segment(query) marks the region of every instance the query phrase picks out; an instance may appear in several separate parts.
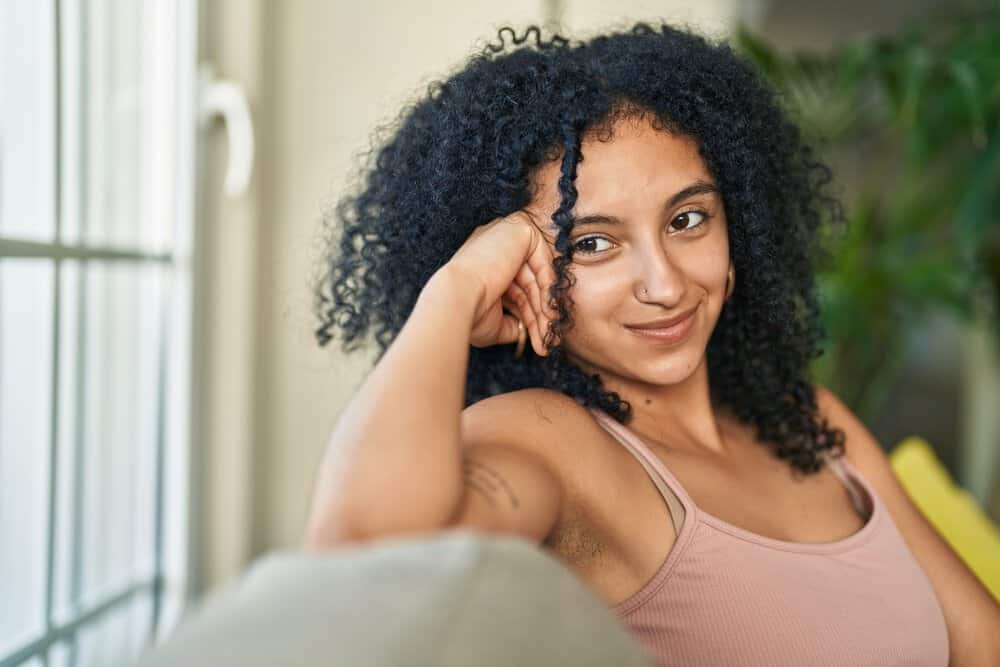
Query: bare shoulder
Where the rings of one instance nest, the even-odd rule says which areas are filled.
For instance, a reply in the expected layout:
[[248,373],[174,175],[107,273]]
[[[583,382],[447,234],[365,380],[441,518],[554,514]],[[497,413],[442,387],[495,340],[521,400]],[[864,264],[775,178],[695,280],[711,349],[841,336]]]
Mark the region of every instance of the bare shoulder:
[[[601,567],[608,572],[609,550],[613,539],[608,533],[597,528],[603,515],[618,516],[622,485],[615,482],[617,473],[613,459],[608,457],[607,436],[586,407],[561,392],[542,388],[529,388],[490,397],[466,408],[462,416],[463,437],[478,442],[494,442],[525,451],[543,460],[558,479],[561,490],[561,501],[557,520],[542,545],[573,567],[581,568],[581,577],[600,558]],[[601,573],[592,576],[599,580]]]
[[573,444],[590,433],[593,427],[587,409],[571,397],[557,391],[543,388],[529,388],[496,395],[477,402],[464,409],[461,416],[463,434],[478,443],[496,443],[527,450],[560,467]]
[[557,391],[543,388],[529,388],[495,395],[469,406],[461,414],[462,441],[470,446],[491,445],[518,450],[539,462],[558,479],[563,494],[562,519],[573,510],[572,505],[580,501],[579,496],[596,490],[601,475],[595,476],[595,471],[607,471],[607,455],[601,451],[604,433],[587,408],[570,396]]
[[874,487],[913,554],[930,580],[941,604],[948,629],[952,664],[987,664],[975,661],[991,656],[986,661],[1000,659],[1000,605],[925,517],[895,475],[888,454],[872,434],[847,405],[833,392],[823,386],[816,386],[816,400],[820,416],[827,419],[830,425],[845,432],[845,457]]
[[560,432],[561,420],[556,417],[566,411],[555,392],[528,390],[501,394],[480,401],[462,410],[460,421],[464,492],[448,525],[455,528],[481,530],[495,534],[511,534],[526,538],[536,544],[543,543],[552,533],[562,515],[566,500],[566,488],[563,459],[560,453],[564,440]]

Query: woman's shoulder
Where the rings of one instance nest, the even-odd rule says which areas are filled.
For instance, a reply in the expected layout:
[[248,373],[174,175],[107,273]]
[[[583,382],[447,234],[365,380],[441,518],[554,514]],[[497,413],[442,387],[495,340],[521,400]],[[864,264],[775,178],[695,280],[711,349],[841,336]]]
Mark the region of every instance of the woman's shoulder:
[[481,400],[465,408],[462,413],[477,418],[481,415],[497,421],[499,426],[506,425],[516,428],[549,428],[553,426],[573,427],[584,417],[590,417],[589,410],[574,398],[556,390],[539,387],[532,387],[494,395]]
[[499,394],[483,399],[465,408],[462,413],[462,431],[474,430],[478,438],[486,438],[514,446],[527,448],[544,455],[558,457],[557,463],[566,463],[565,457],[579,451],[579,447],[594,436],[597,425],[588,409],[572,397],[555,390],[544,388],[528,388]]
[[463,412],[463,428],[474,428],[477,438],[485,438],[529,451],[544,459],[556,473],[564,490],[564,498],[555,527],[544,544],[568,563],[579,565],[591,561],[599,554],[604,554],[605,570],[612,553],[618,553],[614,536],[598,527],[610,525],[628,503],[621,489],[629,487],[620,482],[636,472],[614,456],[617,449],[608,442],[610,437],[588,408],[572,397],[555,390],[540,388],[530,388],[496,395],[475,403]]
[[504,404],[514,406],[549,406],[576,411],[580,414],[588,409],[574,398],[562,392],[552,389],[541,387],[531,387],[523,389],[497,394],[482,400],[472,406],[489,402],[496,405]]

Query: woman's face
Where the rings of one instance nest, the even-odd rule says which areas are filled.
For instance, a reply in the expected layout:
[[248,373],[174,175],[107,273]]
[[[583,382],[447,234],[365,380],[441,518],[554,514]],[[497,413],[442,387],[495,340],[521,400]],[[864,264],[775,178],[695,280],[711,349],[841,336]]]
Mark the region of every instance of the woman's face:
[[[575,250],[571,270],[576,280],[569,293],[574,303],[574,327],[562,340],[570,357],[590,372],[600,372],[604,381],[615,379],[657,385],[675,384],[685,379],[699,366],[724,301],[729,261],[727,224],[721,198],[693,140],[654,129],[646,120],[626,118],[614,125],[614,136],[608,143],[584,138],[576,182],[578,197],[572,213],[577,221],[569,239]],[[534,175],[535,194],[528,208],[554,244],[556,227],[550,218],[559,205],[560,160],[543,164]],[[627,326],[678,316],[694,309],[689,328],[680,340],[660,341],[637,334]]]

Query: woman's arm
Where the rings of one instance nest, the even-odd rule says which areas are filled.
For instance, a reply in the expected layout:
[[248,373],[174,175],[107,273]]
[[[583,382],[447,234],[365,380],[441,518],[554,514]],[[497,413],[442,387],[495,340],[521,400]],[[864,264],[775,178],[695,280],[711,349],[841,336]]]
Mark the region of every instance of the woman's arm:
[[306,534],[307,547],[319,548],[361,533],[399,533],[444,524],[457,507],[462,495],[462,457],[460,449],[460,431],[472,324],[479,294],[445,267],[437,272],[424,287],[411,314],[395,340],[340,415],[321,464]]
[[[553,315],[542,299],[554,279],[552,251],[530,212],[516,211],[477,227],[452,257],[428,280],[402,329],[338,419],[321,468],[306,533],[307,546],[319,548],[368,536],[432,531],[450,524],[464,497],[462,430],[469,348],[518,342],[520,333],[528,333],[536,354],[544,355],[543,325]],[[528,520],[515,526],[533,531],[535,514],[551,515],[554,502],[550,475],[537,473],[538,461],[503,451],[494,462],[520,478],[534,500]],[[473,511],[467,518],[482,523],[501,519]]]

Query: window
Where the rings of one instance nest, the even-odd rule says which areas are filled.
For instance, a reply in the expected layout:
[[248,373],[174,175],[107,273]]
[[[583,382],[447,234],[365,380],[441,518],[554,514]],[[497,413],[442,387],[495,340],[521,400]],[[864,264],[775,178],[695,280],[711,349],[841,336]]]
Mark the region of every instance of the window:
[[195,1],[41,0],[37,2],[0,2],[0,665],[110,665],[127,663],[158,632],[165,632],[178,617],[187,582],[190,336],[194,157]]

